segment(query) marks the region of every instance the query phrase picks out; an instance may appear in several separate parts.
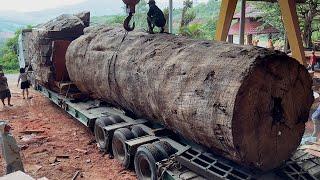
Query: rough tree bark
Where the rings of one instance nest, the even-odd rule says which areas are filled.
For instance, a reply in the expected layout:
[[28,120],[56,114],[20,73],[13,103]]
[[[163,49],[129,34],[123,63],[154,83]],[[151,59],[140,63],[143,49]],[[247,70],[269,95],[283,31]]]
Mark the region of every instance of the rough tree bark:
[[309,110],[313,100],[313,96],[311,88],[311,79],[306,69],[295,60],[277,51],[270,51],[262,48],[236,45],[219,42],[193,40],[188,38],[164,34],[149,35],[142,32],[131,32],[124,38],[125,33],[122,29],[100,28],[85,28],[85,34],[70,44],[66,55],[68,72],[71,79],[78,87],[82,91],[90,94],[94,97],[103,99],[140,117],[163,123],[168,128],[210,149],[246,166],[267,170],[277,167],[291,156],[298,146],[305,129],[305,123],[308,119]]
[[72,40],[82,35],[84,28],[89,26],[90,18],[90,12],[82,12],[82,13],[71,15],[64,14],[43,24],[39,25],[30,32],[26,33],[24,41],[26,46],[25,47],[27,54],[26,60],[31,61],[26,63],[31,65],[34,71],[35,78],[40,84],[49,85],[53,80],[55,75],[54,72],[55,66],[54,68],[52,60],[53,42],[56,40],[61,39],[65,39]]

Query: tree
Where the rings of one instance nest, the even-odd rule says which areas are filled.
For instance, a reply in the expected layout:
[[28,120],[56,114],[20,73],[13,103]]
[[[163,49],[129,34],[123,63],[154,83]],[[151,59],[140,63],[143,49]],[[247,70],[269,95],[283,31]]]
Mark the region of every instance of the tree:
[[116,25],[120,24],[124,24],[123,23],[126,17],[122,15],[116,15],[111,19],[112,20],[106,23],[113,24],[118,24]]
[[262,12],[262,19],[261,19],[264,23],[264,25],[271,25],[279,30],[281,35],[285,35],[285,31],[281,15],[281,11],[279,5],[276,3],[271,3],[259,2],[261,3],[256,3],[255,6],[257,9],[258,10]]
[[192,0],[185,0],[183,3],[182,15],[181,19],[180,28],[182,28],[188,25],[196,16],[195,12],[193,11],[187,11],[192,8],[193,4]]
[[137,6],[137,12],[140,13],[147,13],[148,9],[147,5],[148,7],[148,5],[146,1],[144,0],[140,0],[140,1]]
[[204,39],[206,39],[210,40],[214,39],[216,31],[216,25],[217,19],[213,17],[211,17],[202,27],[204,34]]
[[9,72],[16,71],[19,69],[19,65],[17,52],[18,46],[18,39],[21,32],[21,30],[17,30],[15,33],[14,37],[8,39],[5,44],[0,50],[0,55],[1,53],[0,60],[0,64],[3,65],[5,71]]
[[165,26],[165,32],[169,32],[169,8],[168,7],[163,10],[163,11],[165,18],[167,22]]
[[191,22],[195,19],[196,15],[195,11],[191,9],[193,5],[193,4],[192,0],[184,0],[183,5],[181,20],[180,25],[180,34],[188,36],[188,27],[190,23]]
[[139,4],[137,5],[136,12],[134,19],[137,27],[144,28],[148,27],[147,26],[147,19],[148,5],[146,1],[147,0],[140,0]]
[[313,24],[314,18],[318,15],[320,15],[320,0],[307,0],[306,3],[300,4],[297,7],[298,13],[300,20],[301,23],[300,24],[302,31],[302,35],[304,44],[307,48],[311,48],[313,46],[312,41],[312,34],[317,30],[315,26],[313,26]]
[[[300,26],[302,34],[302,37],[305,47],[310,48],[312,47],[312,34],[318,30],[318,26],[319,22],[317,23],[314,22],[315,17],[320,14],[320,0],[306,0],[306,3],[298,4],[297,7],[297,13],[300,21]],[[281,34],[284,34],[284,28],[281,16],[281,12],[278,4],[276,3],[257,3],[255,4],[257,8],[263,12],[262,20],[267,23],[270,24],[280,30]]]

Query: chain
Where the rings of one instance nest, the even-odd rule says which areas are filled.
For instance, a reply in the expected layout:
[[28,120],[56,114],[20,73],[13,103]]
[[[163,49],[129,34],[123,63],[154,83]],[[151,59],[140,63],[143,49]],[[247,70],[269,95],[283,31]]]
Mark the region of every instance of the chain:
[[[118,83],[115,77],[115,67],[120,49],[128,34],[128,32],[127,30],[124,34],[124,35],[118,47],[117,48],[117,49],[113,54],[108,64],[108,84],[110,89],[111,81],[111,71],[112,67],[110,66],[113,66],[113,70],[114,80],[117,87],[118,89],[119,87]],[[119,107],[120,105],[120,104],[114,101],[114,103],[118,104]],[[121,94],[122,101],[124,99]],[[117,95],[119,96],[118,92]]]
[[158,179],[163,179],[164,175],[165,172],[169,169],[175,168],[180,169],[181,169],[181,165],[176,161],[175,160],[175,156],[172,156],[167,159],[165,159],[159,162],[161,164],[158,167],[157,171],[158,177]]

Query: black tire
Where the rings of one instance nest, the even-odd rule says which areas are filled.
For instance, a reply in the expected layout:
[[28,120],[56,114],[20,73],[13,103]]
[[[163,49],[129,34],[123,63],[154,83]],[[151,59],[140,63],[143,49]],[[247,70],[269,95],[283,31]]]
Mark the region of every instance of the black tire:
[[131,163],[131,159],[132,159],[125,144],[126,141],[134,138],[134,136],[132,132],[127,128],[123,128],[116,130],[113,136],[112,143],[112,151],[115,159],[116,159],[121,163],[123,167],[127,169],[130,167]]
[[158,175],[157,173],[156,162],[158,162],[166,158],[165,157],[165,156],[155,145],[151,144],[146,144],[139,147],[136,153],[134,161],[135,171],[138,177],[138,179],[145,180],[143,179],[157,180]]
[[147,134],[142,128],[141,125],[135,125],[131,127],[131,131],[134,135],[136,138],[144,136]]
[[111,138],[112,138],[103,128],[106,126],[114,124],[106,117],[100,117],[95,121],[94,132],[96,141],[100,150],[104,151],[108,151],[108,150],[110,146]]
[[124,121],[120,116],[116,115],[110,115],[112,116],[108,116],[107,119],[108,119],[115,124],[124,122]]
[[172,155],[178,151],[170,145],[171,144],[166,141],[158,141],[153,143],[165,156],[166,154],[166,158],[170,157]]

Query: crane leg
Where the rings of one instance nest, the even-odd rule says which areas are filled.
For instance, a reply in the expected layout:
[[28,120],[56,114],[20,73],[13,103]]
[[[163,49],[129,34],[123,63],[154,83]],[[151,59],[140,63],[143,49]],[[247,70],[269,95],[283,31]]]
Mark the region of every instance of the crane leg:
[[231,25],[232,20],[236,7],[238,0],[222,0],[220,13],[217,26],[216,35],[215,39],[218,41],[226,41],[228,35],[229,29]]
[[305,54],[299,25],[297,13],[296,8],[296,2],[292,0],[279,0],[278,3],[279,3],[282,14],[283,20],[287,34],[289,42],[292,52],[292,57],[298,60],[301,64],[306,65]]

